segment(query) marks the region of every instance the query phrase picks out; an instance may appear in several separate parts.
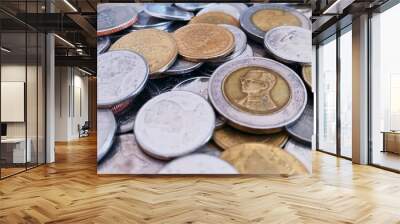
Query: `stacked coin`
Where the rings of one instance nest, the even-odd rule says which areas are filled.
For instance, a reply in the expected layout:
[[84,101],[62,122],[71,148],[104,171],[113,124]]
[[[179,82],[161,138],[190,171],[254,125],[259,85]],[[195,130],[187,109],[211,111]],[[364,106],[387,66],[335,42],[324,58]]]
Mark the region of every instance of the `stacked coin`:
[[98,172],[102,174],[268,174],[287,176],[311,172],[310,146],[312,130],[313,98],[308,94],[311,77],[310,66],[311,51],[310,20],[290,5],[270,4],[257,4],[251,6],[241,3],[211,3],[139,4],[108,3],[99,5],[98,50]]

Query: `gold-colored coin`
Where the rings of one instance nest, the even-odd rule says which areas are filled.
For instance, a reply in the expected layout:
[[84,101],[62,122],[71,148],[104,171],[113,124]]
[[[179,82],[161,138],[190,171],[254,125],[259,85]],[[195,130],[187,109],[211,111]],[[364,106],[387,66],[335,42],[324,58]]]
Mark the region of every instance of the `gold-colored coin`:
[[237,19],[230,15],[226,13],[220,12],[209,12],[197,16],[192,19],[189,24],[205,23],[208,24],[225,24],[232,25],[238,27],[239,27],[239,22]]
[[276,146],[263,143],[247,143],[243,144],[237,145],[223,152],[221,158],[233,165],[241,174],[266,174],[288,176],[294,175],[307,174],[307,170],[302,163],[293,156],[284,150]]
[[234,37],[232,33],[226,29],[220,26],[212,24],[189,24],[175,31],[174,36],[177,43],[178,49],[179,54],[187,60],[192,61],[200,61],[211,60],[216,58],[223,57],[227,55],[233,51],[235,46]]
[[312,69],[311,65],[304,65],[302,68],[302,72],[304,80],[309,86],[310,87],[312,87]]
[[269,69],[258,67],[244,67],[233,72],[225,78],[222,88],[225,97],[231,105],[240,110],[252,114],[268,115],[280,110],[288,103],[291,96],[291,92],[288,83],[277,73]]
[[155,74],[160,73],[168,69],[174,62],[177,56],[178,52],[176,42],[172,35],[164,31],[159,30],[155,29],[145,29],[129,33],[118,40],[111,46],[110,50],[129,50],[134,51],[142,55],[146,60],[149,65],[150,74]]
[[285,132],[281,132],[273,134],[264,134],[258,135],[245,133],[233,128],[226,125],[224,127],[214,131],[213,138],[214,142],[220,147],[225,150],[240,144],[247,143],[266,143],[280,147],[284,145],[288,139],[288,134]]
[[301,21],[294,15],[291,13],[287,11],[279,9],[262,9],[253,14],[251,18],[252,23],[257,27],[263,31],[266,32],[273,28],[280,26],[297,26],[301,27],[302,25]]

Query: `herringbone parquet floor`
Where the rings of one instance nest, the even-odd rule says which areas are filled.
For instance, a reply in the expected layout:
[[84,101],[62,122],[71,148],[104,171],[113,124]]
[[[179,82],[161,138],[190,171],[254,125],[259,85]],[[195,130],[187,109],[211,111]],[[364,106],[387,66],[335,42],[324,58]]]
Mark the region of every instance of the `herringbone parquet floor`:
[[260,177],[199,177],[101,176],[96,176],[96,140],[92,137],[68,144],[58,144],[55,164],[40,167],[7,179],[0,181],[0,223],[165,223],[171,224],[188,223],[332,223],[366,223],[377,224],[400,223],[400,175],[367,166],[352,165],[351,162],[318,152],[314,154],[314,173],[312,177],[290,178]]

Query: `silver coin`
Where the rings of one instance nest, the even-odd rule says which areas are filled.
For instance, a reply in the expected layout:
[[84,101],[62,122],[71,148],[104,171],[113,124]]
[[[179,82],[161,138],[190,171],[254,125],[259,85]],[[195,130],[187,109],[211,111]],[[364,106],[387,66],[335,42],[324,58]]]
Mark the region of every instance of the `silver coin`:
[[132,4],[117,4],[107,3],[105,4],[99,4],[97,8],[97,35],[100,36],[109,35],[116,32],[120,31],[131,26],[137,19],[138,14]]
[[292,124],[286,127],[287,132],[294,138],[305,143],[310,144],[311,144],[312,140],[313,130],[313,115],[314,117],[313,105],[312,100],[309,99],[307,105],[299,119]]
[[210,4],[208,3],[175,3],[176,6],[184,10],[189,11],[196,11],[204,8],[208,6]]
[[275,9],[282,10],[291,14],[296,17],[301,24],[300,26],[303,28],[311,30],[311,23],[309,19],[302,14],[291,8],[283,6],[268,4],[259,4],[261,5],[256,5],[249,8],[244,12],[240,18],[240,23],[242,28],[255,40],[262,43],[266,32],[265,30],[262,30],[253,23],[253,19],[252,19],[254,14],[261,10]]
[[98,109],[97,112],[97,161],[99,162],[107,153],[111,147],[112,145],[117,126],[116,123],[114,116],[111,110],[105,109]]
[[281,26],[270,30],[266,34],[264,40],[264,44],[267,50],[277,59],[283,62],[288,63],[294,63],[309,64],[311,63],[312,47],[312,34],[310,30],[299,27],[291,26]]
[[135,30],[136,29],[155,28],[167,26],[173,23],[173,21],[167,20],[162,19],[151,16],[144,11],[143,11],[138,14],[138,21],[132,26]]
[[134,134],[124,134],[126,135],[121,135],[116,138],[115,143],[110,152],[98,166],[98,173],[101,174],[155,174],[159,172],[163,167],[165,165],[165,161],[158,160],[151,157],[144,153],[137,144]]
[[110,107],[117,104],[132,98],[142,91],[148,78],[149,71],[148,64],[142,56],[134,52],[122,50],[124,51],[112,51],[99,55],[97,61],[97,82],[98,86],[97,97],[97,103],[98,107]]
[[194,15],[194,14],[173,6],[162,5],[158,4],[148,4],[146,5],[145,6],[144,11],[151,16],[163,19],[172,20],[185,21],[189,21]]
[[226,3],[234,7],[239,11],[240,15],[249,8],[248,7],[246,4],[242,3]]
[[159,95],[148,101],[139,111],[136,117],[134,129],[138,143],[146,153],[160,159],[169,159],[191,153],[206,143],[211,138],[215,125],[215,116],[214,111],[210,104],[201,96],[187,91],[170,91]]
[[200,153],[209,155],[217,157],[220,157],[221,153],[221,149],[220,149],[213,143],[210,142],[208,143],[196,151],[196,153]]
[[[209,82],[208,92],[209,98],[214,108],[234,126],[248,132],[263,133],[268,133],[280,131],[283,127],[292,123],[300,117],[306,105],[307,99],[307,95],[305,87],[302,81],[295,72],[286,66],[270,59],[255,57],[247,57],[226,62],[215,70]],[[277,104],[271,94],[276,91],[279,92],[278,96],[284,96],[284,100]],[[226,80],[237,80],[237,85],[226,84]],[[226,86],[230,86],[231,92],[228,98],[228,90]],[[238,71],[244,69],[242,73]],[[277,85],[278,81],[281,84]],[[252,85],[257,82],[257,85]],[[228,77],[235,77],[231,79]],[[232,99],[228,100],[230,96]],[[235,74],[235,76],[230,75]]]
[[237,170],[231,165],[225,161],[214,156],[198,153],[200,154],[194,154],[178,158],[170,162],[166,165],[160,170],[159,174],[238,174]]
[[309,173],[313,172],[312,171],[312,159],[311,148],[308,146],[295,141],[293,139],[289,139],[284,148],[284,150],[288,152],[301,162],[306,168]]
[[203,9],[199,11],[197,15],[201,15],[210,12],[222,12],[232,16],[233,17],[238,20],[239,20],[240,16],[240,11],[231,5],[226,3],[212,3]]
[[109,37],[107,36],[103,36],[105,37],[101,37],[97,38],[97,54],[100,54],[105,52],[109,47],[111,43],[111,41]]
[[247,45],[244,51],[237,57],[234,59],[238,59],[248,57],[253,57],[254,55],[253,50],[250,45],[247,44]]
[[201,62],[193,62],[187,61],[179,57],[174,63],[168,70],[164,72],[165,74],[172,75],[185,74],[191,72],[200,67],[203,63]]

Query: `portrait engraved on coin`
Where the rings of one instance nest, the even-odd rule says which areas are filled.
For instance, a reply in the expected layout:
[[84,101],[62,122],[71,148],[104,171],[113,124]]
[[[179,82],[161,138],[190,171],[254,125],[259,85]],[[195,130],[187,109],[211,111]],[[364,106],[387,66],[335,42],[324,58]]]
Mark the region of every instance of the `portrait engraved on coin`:
[[238,70],[227,76],[223,83],[223,91],[224,95],[231,104],[237,108],[246,112],[254,114],[269,114],[280,110],[286,105],[290,98],[290,89],[286,81],[280,77],[276,72],[259,67],[246,67]]

